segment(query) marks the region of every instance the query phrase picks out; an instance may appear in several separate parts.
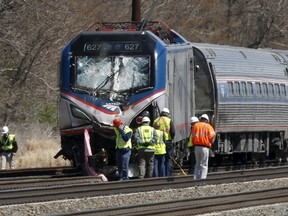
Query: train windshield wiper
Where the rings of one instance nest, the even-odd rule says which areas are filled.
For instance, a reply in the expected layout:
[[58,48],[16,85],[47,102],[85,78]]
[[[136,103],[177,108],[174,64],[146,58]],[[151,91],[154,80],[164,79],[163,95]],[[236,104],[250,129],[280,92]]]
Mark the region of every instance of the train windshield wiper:
[[74,92],[83,93],[83,92],[89,94],[90,92],[90,91],[82,88],[78,88],[74,86],[71,87]]
[[114,72],[105,78],[93,91],[93,92],[97,92],[100,88],[101,89],[106,86],[110,79],[111,81],[112,77],[113,79],[115,75],[121,71],[122,70],[118,70]]
[[146,87],[135,90],[135,93],[138,93],[144,91],[153,89],[153,87],[151,86],[147,86],[149,87]]

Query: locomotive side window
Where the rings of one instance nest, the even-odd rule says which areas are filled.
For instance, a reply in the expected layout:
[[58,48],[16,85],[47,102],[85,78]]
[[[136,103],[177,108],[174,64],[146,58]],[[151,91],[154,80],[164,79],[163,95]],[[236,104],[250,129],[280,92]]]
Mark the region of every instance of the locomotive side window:
[[232,82],[228,82],[228,94],[229,96],[233,96],[234,95],[233,88],[233,83]]

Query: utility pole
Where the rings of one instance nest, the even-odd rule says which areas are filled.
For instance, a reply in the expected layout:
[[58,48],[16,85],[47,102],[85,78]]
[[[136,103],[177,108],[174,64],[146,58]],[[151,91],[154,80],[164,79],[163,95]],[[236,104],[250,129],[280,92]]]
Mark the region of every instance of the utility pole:
[[132,0],[132,15],[131,20],[134,21],[141,21],[141,0]]

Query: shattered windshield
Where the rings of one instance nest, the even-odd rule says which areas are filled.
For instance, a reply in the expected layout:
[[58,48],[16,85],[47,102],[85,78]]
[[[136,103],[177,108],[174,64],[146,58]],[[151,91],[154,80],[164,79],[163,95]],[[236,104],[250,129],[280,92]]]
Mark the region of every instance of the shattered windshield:
[[76,59],[76,85],[79,87],[90,88],[96,90],[102,89],[116,91],[123,91],[128,90],[132,88],[141,88],[149,86],[150,66],[150,60],[149,56],[108,56],[104,57],[96,56],[77,56]]

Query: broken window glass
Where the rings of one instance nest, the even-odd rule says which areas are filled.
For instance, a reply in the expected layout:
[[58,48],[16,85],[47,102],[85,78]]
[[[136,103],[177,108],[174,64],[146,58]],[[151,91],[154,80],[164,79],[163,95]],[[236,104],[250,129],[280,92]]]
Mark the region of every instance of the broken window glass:
[[94,56],[77,56],[76,59],[76,83],[77,87],[90,88],[96,90],[109,90],[118,92],[133,89],[141,88],[149,86],[150,82],[150,56],[110,56],[106,57]]

